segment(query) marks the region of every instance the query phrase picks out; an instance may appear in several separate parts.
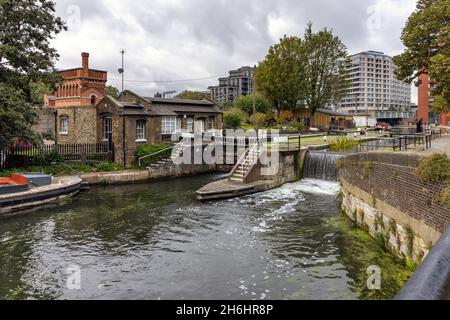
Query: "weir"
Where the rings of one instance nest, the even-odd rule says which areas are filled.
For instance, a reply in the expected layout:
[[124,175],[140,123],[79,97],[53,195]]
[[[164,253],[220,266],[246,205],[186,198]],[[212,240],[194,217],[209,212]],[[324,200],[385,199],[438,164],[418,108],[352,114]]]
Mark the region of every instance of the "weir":
[[309,151],[306,156],[305,161],[303,172],[303,178],[312,178],[330,181],[338,181],[339,176],[338,172],[337,163],[337,159],[343,157],[343,154],[336,153],[332,152],[320,151]]

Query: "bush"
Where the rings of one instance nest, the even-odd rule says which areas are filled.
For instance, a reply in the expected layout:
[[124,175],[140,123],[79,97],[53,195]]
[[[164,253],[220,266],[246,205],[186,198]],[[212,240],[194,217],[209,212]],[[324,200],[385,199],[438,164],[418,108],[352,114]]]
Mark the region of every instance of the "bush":
[[54,150],[35,156],[31,157],[30,160],[32,166],[45,166],[50,165],[54,162],[61,162],[64,160],[63,159],[56,150]]
[[305,129],[305,125],[303,123],[299,122],[295,124],[295,126],[296,130],[300,131],[304,131]]
[[266,118],[264,113],[256,113],[249,117],[249,122],[257,129],[264,127],[264,126],[266,122]]
[[446,208],[450,210],[450,186],[447,186],[443,191],[441,195],[441,200]]
[[343,137],[338,137],[336,140],[331,143],[329,148],[331,152],[332,151],[338,152],[347,151],[355,148],[359,145],[359,141],[353,140]]
[[281,111],[277,118],[277,123],[280,124],[287,124],[291,122],[293,120],[294,116],[292,112],[288,111]]
[[[244,95],[238,98],[234,103],[234,108],[240,109],[241,110],[248,114],[252,114],[253,112],[253,97],[250,93],[250,95]],[[263,113],[268,112],[271,108],[270,102],[262,95],[260,93],[256,93],[255,98],[255,108],[257,113]]]
[[241,125],[244,119],[244,116],[242,115],[242,111],[237,111],[233,109],[228,112],[224,112],[224,129],[238,129]]
[[265,113],[265,120],[266,126],[270,127],[276,124],[276,115],[272,112],[269,112]]
[[450,168],[448,160],[446,153],[436,153],[431,156],[422,159],[419,166],[416,170],[417,173],[422,180],[426,182],[430,182],[434,183],[445,180],[449,177],[449,172]]
[[[153,154],[159,152],[161,152],[153,156],[143,159],[141,163],[143,165],[147,165],[169,157],[171,154],[170,144],[160,143],[162,144],[150,144],[140,145],[137,149],[135,153],[135,161],[137,165],[139,161],[139,158]],[[167,150],[161,153],[163,150]]]

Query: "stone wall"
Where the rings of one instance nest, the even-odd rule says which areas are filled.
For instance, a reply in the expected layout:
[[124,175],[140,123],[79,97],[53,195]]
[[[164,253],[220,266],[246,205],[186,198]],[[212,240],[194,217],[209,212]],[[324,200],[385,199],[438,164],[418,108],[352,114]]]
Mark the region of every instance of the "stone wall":
[[343,201],[342,206],[347,215],[376,238],[392,252],[400,257],[421,261],[447,228],[450,222],[450,211],[446,209],[440,199],[445,183],[424,183],[415,172],[421,158],[412,154],[386,153],[368,153],[348,156],[340,160],[338,164],[341,180]]
[[[81,106],[79,107],[59,107],[56,109],[57,113],[57,130],[56,139],[58,144],[92,143],[97,143],[96,111],[95,106]],[[63,135],[60,131],[60,120],[62,116],[67,116],[68,120],[68,133]]]

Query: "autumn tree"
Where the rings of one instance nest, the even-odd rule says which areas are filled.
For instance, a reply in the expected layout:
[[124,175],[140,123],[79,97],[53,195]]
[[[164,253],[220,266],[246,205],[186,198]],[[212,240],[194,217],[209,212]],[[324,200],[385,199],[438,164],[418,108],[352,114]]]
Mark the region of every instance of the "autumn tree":
[[434,109],[441,112],[448,112],[450,103],[450,2],[447,0],[419,0],[416,9],[408,19],[406,24],[402,32],[401,39],[406,48],[403,53],[394,57],[394,61],[397,65],[396,74],[397,78],[410,83],[414,82],[417,86],[421,84],[419,77],[423,74],[429,75],[433,82],[432,93],[435,97]]

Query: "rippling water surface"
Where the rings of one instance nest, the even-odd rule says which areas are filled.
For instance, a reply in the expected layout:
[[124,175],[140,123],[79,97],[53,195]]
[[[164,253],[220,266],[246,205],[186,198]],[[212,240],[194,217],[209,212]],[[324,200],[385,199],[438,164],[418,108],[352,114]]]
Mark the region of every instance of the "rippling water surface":
[[[339,213],[338,184],[319,180],[308,179],[267,192],[229,200],[201,203],[194,198],[193,192],[216,176],[202,176],[148,184],[94,188],[53,208],[42,209],[27,215],[0,220],[0,298],[19,299],[33,298],[62,299],[343,299],[392,298],[409,275],[402,263],[383,251],[373,240]],[[366,288],[367,268],[371,265],[380,265],[383,278],[381,290],[371,291]],[[67,289],[68,267],[78,266],[81,271],[81,290]]]

